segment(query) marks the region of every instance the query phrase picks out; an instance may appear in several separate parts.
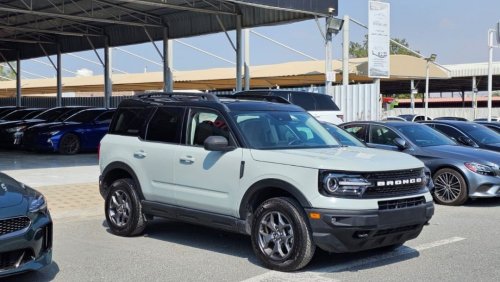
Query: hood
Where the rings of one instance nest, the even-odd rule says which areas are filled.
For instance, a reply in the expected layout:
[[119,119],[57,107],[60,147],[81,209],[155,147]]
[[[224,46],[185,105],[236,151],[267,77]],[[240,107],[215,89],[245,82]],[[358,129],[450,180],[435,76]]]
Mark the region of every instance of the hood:
[[318,169],[336,170],[345,171],[362,172],[385,171],[411,169],[424,167],[424,164],[416,158],[404,153],[360,147],[342,147],[338,148],[306,149],[270,150],[251,150],[252,157],[257,161],[304,167]]
[[22,203],[26,193],[26,190],[20,183],[8,176],[0,173],[0,209],[5,208],[16,206]]
[[63,128],[67,129],[68,128],[76,125],[80,125],[82,123],[76,122],[47,122],[43,123],[39,123],[29,127],[28,130],[37,132],[50,131],[59,130]]
[[0,124],[0,128],[4,128],[5,129],[23,125],[30,126],[36,124],[45,122],[44,120],[36,119],[31,119],[27,120],[15,121]]
[[451,158],[468,162],[472,161],[477,162],[483,164],[496,165],[500,165],[500,153],[492,151],[476,148],[464,146],[442,145],[444,146],[439,146],[425,147],[421,148],[428,154],[440,158]]

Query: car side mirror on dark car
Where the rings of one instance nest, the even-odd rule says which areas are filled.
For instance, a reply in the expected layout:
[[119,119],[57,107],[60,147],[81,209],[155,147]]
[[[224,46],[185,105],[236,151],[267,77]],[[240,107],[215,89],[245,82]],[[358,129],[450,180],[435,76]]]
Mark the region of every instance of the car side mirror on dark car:
[[399,148],[397,149],[404,150],[408,148],[408,146],[406,140],[405,140],[401,138],[398,137],[393,140],[394,144]]
[[229,146],[229,142],[228,142],[227,138],[226,138],[222,136],[210,136],[204,140],[204,146],[205,150],[210,151],[215,151],[226,152],[234,150],[236,148],[233,146]]
[[465,136],[461,136],[458,138],[458,142],[464,145],[469,146],[473,146],[474,148],[475,144],[474,141],[470,138]]

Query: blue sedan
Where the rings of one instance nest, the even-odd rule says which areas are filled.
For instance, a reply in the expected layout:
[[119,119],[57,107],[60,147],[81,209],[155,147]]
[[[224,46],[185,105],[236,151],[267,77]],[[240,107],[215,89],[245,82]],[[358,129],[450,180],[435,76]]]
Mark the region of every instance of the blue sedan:
[[108,131],[109,125],[114,113],[114,109],[94,108],[81,111],[69,117],[65,120],[61,122],[55,122],[38,124],[30,127],[25,131],[22,140],[23,147],[30,150],[58,152],[62,154],[75,154],[85,151],[96,151],[100,141]]

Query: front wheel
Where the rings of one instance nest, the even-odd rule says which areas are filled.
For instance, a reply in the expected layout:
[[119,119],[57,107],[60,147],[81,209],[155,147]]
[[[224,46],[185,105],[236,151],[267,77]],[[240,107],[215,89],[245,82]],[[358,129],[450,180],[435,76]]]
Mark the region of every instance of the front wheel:
[[303,210],[293,199],[281,197],[268,199],[257,208],[252,226],[252,232],[251,237],[253,250],[257,256],[264,264],[268,268],[281,271],[292,271],[300,269],[307,265],[313,257],[315,249],[310,228],[306,220]]
[[433,181],[435,186],[433,194],[435,201],[440,204],[447,205],[458,206],[463,204],[467,201],[468,197],[468,193],[467,184],[465,180],[461,174],[457,171],[453,169],[446,168],[438,171],[434,174]]
[[112,233],[122,236],[134,236],[142,233],[146,226],[146,218],[142,211],[142,206],[138,197],[133,180],[129,179],[118,179],[112,183],[105,200],[105,214],[107,223]]
[[64,135],[63,135],[60,141],[59,146],[59,152],[62,154],[68,155],[77,154],[80,150],[80,140],[78,136],[72,133],[68,133]]

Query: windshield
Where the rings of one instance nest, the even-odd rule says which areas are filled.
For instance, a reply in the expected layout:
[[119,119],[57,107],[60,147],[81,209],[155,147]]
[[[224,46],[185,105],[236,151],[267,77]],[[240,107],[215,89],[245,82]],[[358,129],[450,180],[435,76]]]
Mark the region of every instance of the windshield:
[[460,125],[460,129],[465,132],[476,141],[483,144],[493,144],[500,143],[500,135],[494,131],[482,125],[476,124],[462,124],[464,125]]
[[65,121],[72,122],[88,123],[93,121],[99,115],[105,111],[103,110],[86,110],[77,113],[67,118]]
[[35,119],[39,119],[43,120],[52,121],[54,120],[64,112],[67,110],[64,108],[54,108],[45,111],[34,117]]
[[235,112],[232,116],[250,147],[258,149],[283,149],[306,148],[320,148],[337,147],[340,145],[316,119],[304,112],[283,112],[267,111],[265,112]]
[[454,141],[437,131],[430,127],[423,125],[414,124],[410,125],[406,125],[396,126],[397,130],[406,136],[411,142],[420,147],[440,146],[445,145],[457,145]]
[[365,147],[364,143],[363,143],[359,140],[349,133],[338,127],[334,125],[326,123],[322,123],[329,133],[338,140],[339,140],[342,145],[346,146],[350,146]]
[[3,120],[12,121],[19,120],[23,119],[26,115],[33,111],[34,110],[25,109],[27,110],[17,110],[8,114],[3,117]]

